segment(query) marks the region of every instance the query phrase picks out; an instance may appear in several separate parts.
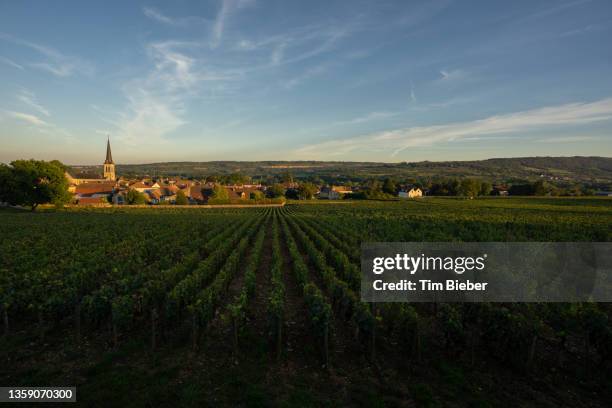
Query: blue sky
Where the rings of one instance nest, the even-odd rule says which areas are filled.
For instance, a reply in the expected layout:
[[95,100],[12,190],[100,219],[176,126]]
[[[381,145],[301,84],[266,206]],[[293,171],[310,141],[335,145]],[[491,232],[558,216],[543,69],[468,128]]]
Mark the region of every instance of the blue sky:
[[457,160],[540,155],[612,155],[612,2],[605,0],[511,1],[287,1],[239,0],[179,1],[169,2],[2,1],[0,9],[0,162],[19,158],[58,159],[71,164],[99,163],[104,159],[106,135],[110,135],[116,163],[212,160],[350,160],[386,161]]

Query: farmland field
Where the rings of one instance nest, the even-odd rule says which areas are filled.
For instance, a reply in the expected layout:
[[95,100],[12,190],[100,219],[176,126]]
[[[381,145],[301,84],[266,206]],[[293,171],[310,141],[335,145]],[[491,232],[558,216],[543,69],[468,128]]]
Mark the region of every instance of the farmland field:
[[612,199],[508,198],[469,200],[427,198],[413,201],[289,204],[281,208],[209,209],[75,209],[34,213],[0,209],[0,300],[3,335],[0,339],[0,385],[76,385],[78,402],[91,406],[156,406],[160,405],[227,406],[607,406],[612,399],[612,307],[608,304],[366,304],[359,301],[361,242],[387,241],[612,241]]

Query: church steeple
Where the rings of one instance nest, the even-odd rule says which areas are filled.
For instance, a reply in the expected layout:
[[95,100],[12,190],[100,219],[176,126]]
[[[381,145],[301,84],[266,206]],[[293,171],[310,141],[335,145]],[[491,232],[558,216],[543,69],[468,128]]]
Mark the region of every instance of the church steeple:
[[108,137],[107,142],[106,159],[104,163],[107,164],[114,164],[112,158],[111,148],[110,145],[110,137],[109,139]]
[[110,144],[110,138],[108,138],[107,141],[106,159],[103,166],[103,177],[107,180],[112,181],[116,181],[115,170],[115,165],[113,161],[112,156]]

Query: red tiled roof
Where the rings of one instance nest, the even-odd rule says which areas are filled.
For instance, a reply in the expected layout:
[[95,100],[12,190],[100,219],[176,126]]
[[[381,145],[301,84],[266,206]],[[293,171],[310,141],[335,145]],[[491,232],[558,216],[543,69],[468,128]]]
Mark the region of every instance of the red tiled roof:
[[84,183],[76,186],[75,193],[81,195],[87,195],[99,193],[111,193],[115,187],[115,182],[108,182],[106,183]]
[[204,201],[204,196],[202,192],[202,187],[200,186],[192,186],[189,191],[189,195],[192,199],[200,201]]
[[153,199],[160,199],[161,195],[161,192],[158,190],[150,190],[152,191],[147,191],[148,195]]
[[174,195],[178,192],[179,188],[178,187],[174,185],[169,185],[171,186],[165,186],[161,187],[161,191],[163,195],[168,196]]

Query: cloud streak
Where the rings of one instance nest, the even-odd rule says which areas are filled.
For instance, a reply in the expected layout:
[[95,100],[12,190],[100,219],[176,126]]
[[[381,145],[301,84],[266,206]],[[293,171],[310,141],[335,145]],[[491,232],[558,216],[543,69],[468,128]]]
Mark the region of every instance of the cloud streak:
[[228,18],[235,12],[250,5],[254,4],[254,0],[222,0],[220,8],[214,21],[212,27],[211,40],[210,44],[212,49],[218,47],[222,40],[227,23]]
[[23,89],[18,93],[17,98],[18,100],[29,107],[34,109],[45,116],[50,117],[51,115],[49,111],[43,106],[38,102],[36,95],[32,92],[26,89]]
[[494,116],[479,120],[441,125],[414,127],[390,130],[351,138],[324,142],[302,147],[295,152],[301,156],[315,157],[321,155],[325,156],[332,152],[335,156],[367,151],[386,152],[392,157],[407,149],[457,141],[464,139],[487,135],[502,135],[525,131],[530,131],[561,126],[576,126],[605,121],[612,119],[612,97],[589,103],[574,103]]
[[397,112],[382,112],[374,111],[376,112],[371,112],[364,115],[349,120],[343,121],[334,122],[333,125],[350,125],[361,124],[377,120],[379,120],[399,115]]
[[46,71],[58,77],[67,77],[77,73],[79,74],[92,75],[94,70],[92,64],[77,57],[66,55],[50,47],[42,45],[15,37],[4,33],[0,33],[0,39],[9,42],[29,48],[46,58],[44,61],[34,62],[27,64],[34,68]]
[[203,83],[229,80],[233,78],[231,74],[213,72],[211,69],[202,68],[197,59],[188,55],[188,50],[200,48],[201,44],[192,42],[166,41],[147,44],[146,50],[152,65],[150,72],[144,77],[139,77],[127,82],[122,88],[128,102],[126,112],[119,115],[119,119],[108,121],[117,127],[118,135],[125,143],[133,145],[155,142],[163,142],[165,136],[187,123],[185,119],[187,102],[198,95]]
[[15,62],[10,59],[3,57],[0,56],[0,62],[13,67],[20,70],[24,70],[24,67],[21,65]]
[[164,14],[156,8],[152,7],[143,7],[143,14],[147,17],[157,22],[168,25],[173,26],[187,26],[191,24],[202,23],[206,23],[210,21],[204,18],[196,16],[178,17],[171,17]]
[[21,112],[11,111],[5,111],[8,116],[18,120],[26,122],[32,125],[39,126],[49,126],[49,124],[43,120],[34,115]]

